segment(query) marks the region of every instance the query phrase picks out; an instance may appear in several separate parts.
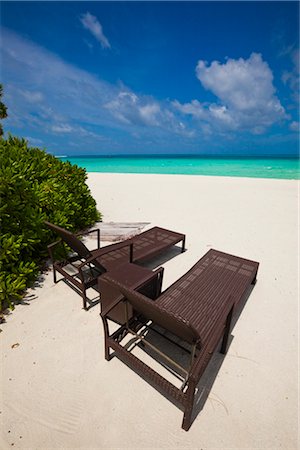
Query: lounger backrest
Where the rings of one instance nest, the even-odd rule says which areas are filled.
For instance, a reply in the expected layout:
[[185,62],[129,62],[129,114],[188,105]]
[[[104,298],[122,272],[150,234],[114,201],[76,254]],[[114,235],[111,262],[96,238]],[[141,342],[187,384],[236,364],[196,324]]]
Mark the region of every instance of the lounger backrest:
[[146,318],[153,321],[153,322],[169,331],[180,338],[190,343],[200,343],[200,337],[198,333],[188,322],[178,315],[172,314],[158,305],[152,300],[138,292],[128,288],[110,277],[108,273],[102,276],[102,280],[106,280],[120,291],[132,306],[134,310],[141,314]]
[[82,258],[86,259],[93,255],[92,254],[86,246],[73,234],[67,230],[63,228],[46,221],[45,220],[45,224],[53,231],[57,233],[66,244]]

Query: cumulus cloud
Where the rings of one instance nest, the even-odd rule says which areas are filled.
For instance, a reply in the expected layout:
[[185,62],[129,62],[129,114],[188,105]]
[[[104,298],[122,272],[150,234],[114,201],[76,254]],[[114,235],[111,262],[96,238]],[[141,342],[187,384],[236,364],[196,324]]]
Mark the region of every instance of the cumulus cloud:
[[207,114],[206,112],[205,105],[200,103],[198,100],[192,100],[192,101],[188,103],[182,104],[176,100],[174,101],[173,102],[173,106],[184,114],[193,116],[199,119],[205,119]]
[[86,29],[95,37],[97,41],[99,41],[103,49],[104,48],[110,48],[111,46],[106,36],[104,35],[101,23],[99,22],[97,18],[88,12],[87,12],[81,16],[80,20],[85,29]]
[[146,128],[150,127],[166,131],[166,132],[171,133],[181,134],[182,136],[191,137],[193,134],[179,118],[172,112],[173,105],[167,102],[163,104],[148,96],[139,96],[128,90],[122,90],[114,97],[112,101],[108,102],[103,106],[119,121],[127,125],[135,126]]
[[137,107],[138,99],[137,95],[131,92],[127,91],[121,91],[110,101],[103,106],[116,118],[122,122],[126,124],[130,124],[133,120],[136,115],[136,111]]
[[196,100],[182,105],[177,102],[173,105],[184,114],[189,114],[196,118],[206,121],[213,127],[220,130],[246,130],[256,134],[264,132],[266,128],[279,121],[287,118],[285,111],[275,93],[275,89],[273,85],[273,75],[271,70],[260,54],[252,53],[249,59],[229,59],[223,64],[215,60],[210,64],[202,60],[198,62],[196,69],[196,75],[204,88],[212,92],[217,98],[217,103],[203,104]]
[[214,60],[210,65],[201,60],[197,63],[196,72],[198,78],[206,89],[210,90],[221,100],[227,105],[235,109],[243,111],[244,110],[255,109],[260,105],[264,103],[265,98],[272,99],[275,90],[272,83],[273,79],[272,73],[267,63],[263,61],[260,54],[253,53],[247,61],[242,58],[236,60],[230,59],[224,64]]

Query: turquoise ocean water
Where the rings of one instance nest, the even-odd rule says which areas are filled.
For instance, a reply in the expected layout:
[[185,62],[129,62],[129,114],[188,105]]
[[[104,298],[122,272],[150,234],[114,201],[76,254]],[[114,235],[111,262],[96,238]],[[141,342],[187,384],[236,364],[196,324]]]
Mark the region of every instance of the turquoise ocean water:
[[108,157],[100,156],[79,156],[73,157],[61,156],[60,159],[65,160],[84,168],[89,172],[118,173],[137,173],[160,174],[177,174],[198,175],[221,176],[249,177],[262,178],[293,179],[300,179],[299,159],[295,158],[238,158],[179,156],[115,156]]

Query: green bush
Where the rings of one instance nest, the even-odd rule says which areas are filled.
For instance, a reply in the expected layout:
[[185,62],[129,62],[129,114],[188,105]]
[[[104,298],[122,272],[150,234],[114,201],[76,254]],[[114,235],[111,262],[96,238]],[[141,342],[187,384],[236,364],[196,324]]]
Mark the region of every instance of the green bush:
[[42,150],[35,148],[29,148],[25,140],[9,136],[8,140],[0,139],[0,206],[1,228],[0,244],[1,248],[0,259],[0,311],[8,306],[12,307],[14,301],[20,299],[25,289],[35,280],[42,262],[47,257],[47,244],[54,240],[52,234],[44,225],[44,219],[73,231],[84,229],[100,219],[100,215],[97,211],[95,200],[91,197],[89,189],[85,182],[87,177],[85,170],[67,162],[63,162]]

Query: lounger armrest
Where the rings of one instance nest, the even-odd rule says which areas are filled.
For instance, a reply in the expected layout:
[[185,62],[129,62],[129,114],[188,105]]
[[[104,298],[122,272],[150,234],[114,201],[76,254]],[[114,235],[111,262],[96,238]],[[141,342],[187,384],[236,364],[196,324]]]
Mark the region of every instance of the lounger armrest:
[[233,303],[228,301],[221,310],[218,319],[215,323],[210,335],[210,336],[207,340],[202,346],[198,355],[195,359],[194,363],[190,371],[189,378],[197,384],[219,342],[222,335],[222,331],[225,327],[226,320],[230,312],[233,308]]
[[[78,273],[81,280],[84,284],[84,274],[82,269],[87,266],[89,266],[89,264],[93,263],[94,260],[98,258],[95,256],[93,256],[84,261],[79,265],[77,267]],[[105,272],[105,270],[103,267],[103,272]],[[91,269],[90,266],[89,269]],[[101,274],[100,272],[99,275]]]
[[100,246],[100,230],[99,228],[95,229],[97,228],[89,230],[83,231],[81,231],[74,233],[76,236],[83,236],[88,235],[95,232],[97,233],[97,247],[99,250]]
[[88,258],[78,266],[78,270],[80,270],[85,266],[88,264],[93,263],[94,260],[108,253],[115,251],[116,249],[123,248],[123,247],[130,246],[130,261],[128,262],[132,262],[133,243],[124,243],[122,242],[118,244],[114,244],[110,246],[104,247],[101,249],[101,253],[92,256]]

